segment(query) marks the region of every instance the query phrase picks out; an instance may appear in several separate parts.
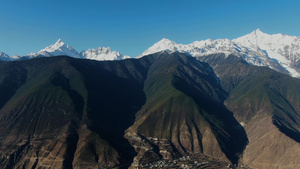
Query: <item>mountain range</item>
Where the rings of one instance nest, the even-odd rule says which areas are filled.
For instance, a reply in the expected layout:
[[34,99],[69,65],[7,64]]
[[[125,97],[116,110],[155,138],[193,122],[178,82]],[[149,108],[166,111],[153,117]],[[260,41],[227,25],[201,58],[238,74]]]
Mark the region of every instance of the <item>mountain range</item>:
[[100,47],[96,49],[88,49],[87,51],[83,51],[79,53],[73,48],[70,46],[66,44],[60,39],[56,42],[56,43],[45,48],[36,53],[31,53],[25,56],[15,56],[11,57],[4,53],[0,53],[0,61],[8,61],[19,60],[30,59],[38,57],[42,57],[63,56],[61,55],[69,56],[75,58],[81,58],[95,60],[120,60],[128,58],[130,58],[129,56],[125,56],[116,51],[110,51],[112,50],[108,47]]
[[236,55],[252,65],[262,66],[266,66],[277,71],[291,75],[291,76],[299,78],[300,76],[300,37],[279,34],[271,35],[264,33],[257,29],[251,33],[233,40],[225,39],[196,41],[192,43],[187,45],[177,44],[172,41],[167,39],[163,39],[152,46],[138,57],[161,51],[177,51],[187,53],[193,56],[201,59],[201,56],[209,55],[210,54],[223,53],[227,56],[230,54]]
[[158,53],[148,55],[138,59],[128,59],[117,61],[98,61],[61,56],[57,57],[41,57],[33,59],[10,62],[0,62],[0,93],[0,168],[132,168],[162,160],[172,161],[184,156],[203,154],[237,165],[247,166],[251,168],[299,168],[300,138],[300,80],[264,67],[254,66],[233,55],[217,54],[202,56],[203,62],[185,53],[163,51]]
[[[271,35],[263,33],[259,28],[251,33],[233,40],[225,39],[212,40],[210,39],[200,41],[196,41],[188,45],[178,44],[168,39],[164,38],[146,50],[136,58],[162,51],[177,51],[187,53],[201,60],[201,56],[212,54],[223,53],[227,55],[233,54],[251,64],[259,66],[266,66],[277,71],[290,75],[293,77],[300,78],[300,37],[278,34]],[[7,61],[24,59],[28,59],[36,57],[44,57],[65,55],[76,58],[82,58],[96,60],[120,60],[132,57],[123,55],[116,51],[111,51],[110,47],[101,47],[94,49],[89,49],[79,53],[73,48],[63,42],[59,39],[56,43],[45,48],[36,53],[31,53],[26,56],[17,56],[9,57],[6,53],[1,53],[0,60]]]
[[[0,72],[0,168],[8,169],[15,168],[57,168],[68,169],[91,168],[154,168],[153,164],[168,161],[166,168],[172,168],[180,159],[190,166],[188,158],[202,156],[211,157],[239,167],[272,169],[277,168],[300,168],[300,79],[291,76],[290,68],[296,71],[297,53],[296,49],[297,37],[279,35],[266,35],[258,29],[250,34],[234,40],[210,40],[195,42],[189,45],[183,45],[164,39],[155,44],[138,57],[125,59],[108,48],[89,49],[85,56],[64,43],[60,40],[37,53],[15,59],[1,52]],[[268,53],[280,51],[281,45],[275,45],[275,39],[294,39],[294,45],[286,48],[284,56],[289,62],[276,55],[277,59],[271,58]],[[115,61],[101,61],[86,58],[99,58],[99,54]],[[269,48],[254,48],[253,44],[259,45],[266,44]],[[254,43],[254,39],[261,36],[267,36]],[[272,42],[262,43],[270,36]],[[201,163],[203,169],[211,164]],[[191,165],[195,166],[195,161],[191,161]]]

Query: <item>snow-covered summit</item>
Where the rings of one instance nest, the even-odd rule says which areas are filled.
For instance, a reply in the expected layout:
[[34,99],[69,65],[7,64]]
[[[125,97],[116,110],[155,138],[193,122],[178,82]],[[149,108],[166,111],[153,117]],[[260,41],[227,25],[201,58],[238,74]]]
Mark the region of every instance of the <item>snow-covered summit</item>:
[[85,58],[95,60],[120,60],[128,58],[132,58],[129,56],[125,56],[116,51],[112,51],[109,47],[99,47],[95,49],[88,49],[87,51],[83,51],[80,53],[83,58]]
[[44,49],[41,50],[37,53],[31,53],[27,56],[31,58],[39,56],[44,57],[56,56],[65,55],[76,58],[81,58],[81,55],[73,48],[66,44],[60,39],[54,44],[49,46]]
[[13,60],[10,56],[2,52],[0,52],[0,61],[9,61]]
[[282,72],[287,72],[294,77],[300,77],[300,37],[279,34],[271,35],[264,33],[259,29],[258,29],[249,34],[233,40],[225,39],[221,39],[213,40],[209,39],[200,41],[196,41],[192,43],[186,45],[178,44],[173,41],[164,38],[149,48],[138,57],[162,51],[177,51],[181,52],[188,53],[195,57],[199,57],[212,54],[221,53],[225,53],[225,56],[228,56],[229,54],[233,54],[243,59],[249,63],[254,65],[261,66],[267,66],[275,70]]
[[171,51],[178,50],[179,45],[175,43],[175,42],[165,38],[163,38],[163,39],[156,43],[151,47],[146,50],[142,55],[146,55],[152,53],[154,51],[160,51],[169,50]]
[[292,76],[296,77],[300,77],[300,37],[292,36],[288,35],[276,34],[270,35],[262,32],[258,29],[246,35],[233,40],[236,44],[242,45],[251,49],[256,48],[258,48],[262,50],[266,53],[268,57],[277,62],[290,72]]

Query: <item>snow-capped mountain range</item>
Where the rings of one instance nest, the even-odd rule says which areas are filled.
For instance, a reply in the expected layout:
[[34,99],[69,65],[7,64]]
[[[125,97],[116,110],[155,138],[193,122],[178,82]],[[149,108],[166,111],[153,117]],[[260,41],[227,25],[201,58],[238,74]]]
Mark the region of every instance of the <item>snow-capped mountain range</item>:
[[257,29],[251,33],[236,39],[231,40],[227,39],[223,39],[213,40],[209,39],[200,41],[196,41],[190,44],[185,45],[176,43],[172,41],[165,38],[156,43],[139,56],[140,57],[150,54],[162,51],[168,51],[170,52],[177,51],[191,54],[192,56],[200,58],[200,57],[218,53],[224,53],[227,55],[232,54],[241,58],[251,64],[259,66],[266,66],[271,68],[280,72],[287,73],[294,77],[300,78],[300,37],[279,34],[271,35],[264,33]]
[[[135,58],[138,58],[146,55],[168,50],[170,52],[177,51],[191,54],[191,55],[200,59],[203,56],[219,53],[224,53],[226,57],[231,54],[241,58],[250,64],[261,66],[266,66],[283,73],[289,74],[294,77],[300,78],[300,37],[278,34],[271,35],[264,33],[258,29],[251,33],[233,40],[225,39],[221,39],[213,40],[209,39],[200,41],[196,41],[190,44],[184,45],[175,43],[175,42],[165,38],[156,43],[145,51],[140,55]],[[11,61],[21,59],[28,59],[36,57],[46,57],[64,55],[76,58],[82,58],[96,60],[120,60],[132,57],[123,55],[116,51],[112,51],[109,47],[101,47],[94,49],[89,49],[79,53],[73,48],[63,42],[59,39],[56,43],[45,48],[36,53],[31,53],[26,56],[15,56],[11,57],[4,53],[0,52],[0,61]]]
[[114,51],[110,51],[112,50],[108,47],[100,47],[96,49],[88,49],[87,51],[83,51],[79,54],[75,49],[70,46],[66,44],[60,39],[56,42],[56,43],[45,48],[36,53],[31,53],[25,56],[16,56],[10,57],[6,54],[0,52],[0,60],[5,61],[9,61],[21,59],[29,59],[37,57],[47,57],[65,55],[76,58],[82,58],[101,61],[104,60],[120,60],[128,58],[130,58],[131,57],[120,54],[120,52]]

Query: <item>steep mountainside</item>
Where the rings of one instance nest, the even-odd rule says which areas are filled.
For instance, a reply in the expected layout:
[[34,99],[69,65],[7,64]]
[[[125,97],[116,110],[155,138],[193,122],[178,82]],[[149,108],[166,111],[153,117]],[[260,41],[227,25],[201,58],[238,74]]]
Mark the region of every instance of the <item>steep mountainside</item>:
[[108,168],[113,167],[126,168],[137,163],[147,163],[161,158],[172,159],[191,153],[202,153],[223,159],[228,159],[233,163],[237,163],[248,141],[247,137],[243,128],[235,119],[230,111],[224,106],[223,102],[226,98],[226,93],[221,87],[211,68],[207,65],[185,54],[173,53],[174,54],[160,53],[137,59],[131,59],[119,61],[108,61],[102,62],[64,57],[38,58],[24,61],[6,62],[0,62],[0,91],[1,95],[0,104],[0,168],[91,168],[95,167]]
[[129,59],[118,61],[97,61],[65,57],[44,57],[21,61],[8,62],[0,61],[0,168],[113,168],[127,168],[152,163],[161,159],[170,160],[178,159],[183,156],[202,154],[210,156],[236,164],[240,164],[255,168],[300,168],[300,90],[300,80],[265,67],[253,66],[237,56],[219,53],[195,58],[183,53],[173,52],[161,52],[138,59]]
[[227,108],[233,112],[235,117],[244,127],[249,139],[249,143],[243,155],[241,162],[246,165],[255,168],[299,168],[300,160],[299,156],[300,150],[300,87],[300,82],[299,80],[263,67],[252,66],[240,59],[234,56],[225,56],[223,53],[218,55],[211,55],[199,58],[199,59],[208,63],[213,67],[220,80],[222,87],[229,93],[229,97],[225,101]]
[[176,153],[182,154],[197,153],[202,153],[220,158],[225,159],[225,156],[234,163],[238,163],[239,158],[248,141],[243,129],[237,122],[223,104],[226,94],[221,87],[211,68],[206,64],[199,62],[195,59],[183,54],[176,53],[168,54],[165,51],[155,63],[150,67],[144,88],[147,100],[141,110],[137,113],[135,123],[127,130],[126,137],[134,146],[139,155],[135,158],[136,162],[142,163],[148,160],[149,156],[158,159],[163,156],[166,159],[172,159],[176,157]]
[[88,166],[129,166],[135,153],[128,141],[123,138],[123,132],[134,122],[134,114],[143,103],[145,99],[141,84],[143,76],[136,68],[143,69],[143,64],[136,60],[132,60],[125,62],[99,62],[73,59],[66,57],[55,57],[53,58],[42,58],[16,62],[1,62],[1,70],[0,91],[6,95],[1,97],[0,123],[1,133],[1,161],[1,168],[46,168],[50,167],[57,168],[72,168]]

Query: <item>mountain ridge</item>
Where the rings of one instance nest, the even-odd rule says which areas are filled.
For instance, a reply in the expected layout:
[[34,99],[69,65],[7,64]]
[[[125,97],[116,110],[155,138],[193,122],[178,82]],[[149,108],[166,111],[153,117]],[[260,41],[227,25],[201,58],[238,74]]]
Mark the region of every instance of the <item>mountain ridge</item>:
[[75,58],[79,58],[95,60],[101,61],[104,60],[120,60],[124,59],[131,58],[130,56],[126,56],[121,54],[121,53],[116,51],[112,51],[109,47],[99,47],[95,49],[88,49],[87,51],[83,51],[79,53],[73,48],[67,44],[66,44],[60,39],[58,39],[55,44],[53,44],[43,49],[36,53],[31,53],[25,56],[15,56],[11,57],[6,54],[5,55],[1,53],[0,57],[0,61],[7,61],[22,60],[31,59],[37,57],[45,57],[62,56],[66,55]]
[[42,57],[34,59],[10,62],[0,62],[0,91],[1,95],[0,102],[0,167],[5,168],[98,168],[125,168],[148,164],[161,160],[173,161],[183,156],[202,154],[211,156],[235,165],[245,165],[255,168],[299,168],[299,155],[300,109],[299,94],[300,80],[278,72],[266,67],[254,66],[233,55],[217,54],[200,57],[202,61],[185,53],[165,51],[145,56],[139,59],[128,59],[117,61],[96,61],[65,56],[53,57]]
[[[176,43],[168,39],[164,38],[146,50],[140,55],[136,57],[136,58],[162,51],[170,51],[168,52],[177,51],[187,53],[195,57],[199,57],[212,54],[223,53],[227,55],[233,54],[243,59],[250,64],[260,66],[266,66],[279,72],[291,75],[293,77],[300,78],[300,37],[278,34],[271,35],[264,33],[259,29],[257,29],[250,33],[232,40],[224,39],[211,40],[211,39],[196,41],[186,45]],[[5,61],[9,61],[21,59],[29,59],[35,57],[44,57],[65,55],[77,58],[82,58],[96,60],[120,60],[130,58],[130,56],[123,55],[119,52],[113,51],[108,47],[101,47],[94,49],[90,49],[78,53],[75,49],[64,43],[59,39],[56,43],[45,48],[36,53],[31,53],[24,57],[18,56],[9,57],[8,55],[0,56],[0,60]]]
[[252,66],[240,58],[230,55],[226,57],[222,54],[206,56],[199,59],[209,64],[212,67],[219,78],[222,88],[228,93],[228,97],[225,101],[226,106],[234,115],[234,116],[245,129],[249,142],[240,161],[245,165],[255,168],[264,168],[269,169],[278,168],[299,168],[300,160],[298,156],[300,152],[299,136],[300,130],[300,106],[298,101],[299,97],[300,80],[275,71],[266,67]]
[[[236,164],[247,142],[247,138],[243,129],[221,102],[225,99],[224,92],[217,93],[222,90],[213,72],[206,63],[203,63],[188,55],[180,53],[169,54],[164,52],[137,59],[129,59],[118,61],[97,61],[67,57],[47,57],[11,62],[0,62],[0,71],[2,75],[0,79],[0,93],[7,93],[7,97],[2,97],[0,111],[0,135],[0,166],[10,168],[26,167],[30,169],[34,166],[41,167],[72,168],[88,166],[99,167],[112,167],[127,168],[136,160],[142,163],[147,163],[161,159],[174,159],[190,153],[205,153]],[[215,111],[204,108],[199,99],[216,105]],[[141,140],[146,139],[152,142],[150,137],[168,140],[162,143],[146,143]],[[200,97],[193,98],[186,85],[194,86],[198,84],[192,91],[200,93]],[[165,117],[157,116],[160,109],[165,109]],[[159,130],[160,125],[171,127],[164,131]],[[191,135],[195,140],[188,140]],[[169,96],[161,98],[161,94]],[[157,126],[152,124],[158,120]],[[190,78],[196,76],[196,81]],[[165,119],[175,119],[169,122]],[[180,125],[175,122],[180,119]],[[157,117],[154,122],[150,119]],[[205,91],[207,87],[211,91]],[[158,100],[164,99],[164,103]],[[186,83],[187,78],[190,82]]]
[[[236,39],[231,40],[227,39],[221,39],[213,40],[209,39],[200,41],[196,41],[192,43],[185,45],[181,44],[177,44],[173,41],[164,38],[146,50],[140,55],[138,57],[165,50],[166,51],[177,51],[189,54],[195,57],[199,57],[212,54],[223,53],[227,56],[233,54],[243,59],[247,62],[253,65],[262,66],[266,66],[283,73],[288,74],[294,77],[300,78],[300,73],[299,69],[300,61],[300,37],[279,34],[271,35],[264,33],[259,29],[258,29],[248,34],[243,36]],[[270,44],[272,45],[265,45]]]

